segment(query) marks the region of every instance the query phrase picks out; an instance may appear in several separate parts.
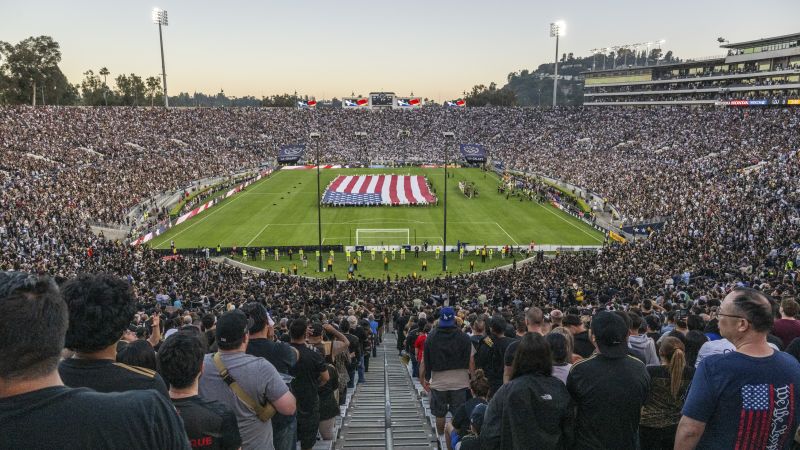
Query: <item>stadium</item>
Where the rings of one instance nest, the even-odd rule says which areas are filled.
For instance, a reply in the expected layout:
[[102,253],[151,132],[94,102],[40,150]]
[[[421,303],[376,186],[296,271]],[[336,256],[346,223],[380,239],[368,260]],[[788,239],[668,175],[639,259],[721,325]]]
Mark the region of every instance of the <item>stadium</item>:
[[[732,43],[720,38],[728,56],[672,61],[644,58],[610,68],[574,68],[579,75],[558,75],[569,63],[556,61],[546,84],[554,83],[554,107],[476,105],[479,94],[436,103],[424,97],[382,90],[343,97],[338,108],[295,94],[288,106],[169,107],[164,66],[147,105],[126,105],[123,78],[114,91],[90,74],[74,104],[36,104],[65,94],[56,84],[60,55],[45,65],[47,76],[26,78],[19,61],[50,46],[0,44],[0,444],[0,448],[244,448],[287,449],[654,448],[792,448],[800,425],[800,311],[797,270],[800,260],[800,108],[797,33]],[[583,106],[557,104],[580,81]],[[165,10],[153,11],[160,35],[168,23]],[[554,21],[550,28],[557,43],[563,26]]]

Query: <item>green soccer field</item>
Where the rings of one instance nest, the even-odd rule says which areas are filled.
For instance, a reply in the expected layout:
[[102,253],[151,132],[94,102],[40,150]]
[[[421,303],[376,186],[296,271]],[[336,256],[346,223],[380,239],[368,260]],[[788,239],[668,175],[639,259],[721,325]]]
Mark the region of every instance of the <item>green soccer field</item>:
[[[152,240],[149,244],[154,248],[169,248],[173,239],[177,248],[224,247],[315,246],[318,242],[316,176],[316,170],[281,170],[241,192]],[[448,245],[454,245],[459,241],[473,245],[501,246],[506,244],[526,246],[533,240],[536,244],[567,245],[601,245],[604,235],[552,206],[512,198],[508,200],[496,191],[499,179],[493,172],[484,172],[479,169],[448,169],[456,175],[448,180]],[[359,229],[393,229],[402,231],[361,233],[360,245],[397,245],[401,244],[422,245],[426,240],[431,245],[441,245],[443,241],[443,212],[442,197],[444,189],[443,169],[412,168],[378,169],[329,169],[321,171],[321,187],[322,191],[337,175],[380,174],[425,175],[441,201],[435,206],[322,207],[322,236],[324,245],[357,245],[356,234]],[[465,197],[458,189],[460,179],[474,182],[480,195],[472,199]]]

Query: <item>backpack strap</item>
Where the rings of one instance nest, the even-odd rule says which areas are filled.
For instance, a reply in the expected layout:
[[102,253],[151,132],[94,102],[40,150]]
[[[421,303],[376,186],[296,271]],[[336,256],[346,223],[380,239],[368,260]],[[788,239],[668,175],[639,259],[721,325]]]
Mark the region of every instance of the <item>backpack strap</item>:
[[245,392],[239,384],[228,371],[221,359],[220,353],[216,352],[213,357],[213,361],[222,379],[231,389],[237,398],[247,405],[251,410],[255,412],[258,418],[263,422],[270,420],[277,412],[272,404],[269,402],[264,406],[261,405]]

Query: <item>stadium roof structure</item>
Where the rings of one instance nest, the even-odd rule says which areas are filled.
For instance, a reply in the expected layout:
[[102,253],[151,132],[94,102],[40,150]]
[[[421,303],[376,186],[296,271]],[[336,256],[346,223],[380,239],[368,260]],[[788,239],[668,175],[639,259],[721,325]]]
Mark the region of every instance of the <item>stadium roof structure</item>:
[[800,33],[794,33],[785,35],[748,41],[736,43],[729,43],[719,46],[722,48],[737,49],[755,46],[776,44],[794,40],[800,40]]

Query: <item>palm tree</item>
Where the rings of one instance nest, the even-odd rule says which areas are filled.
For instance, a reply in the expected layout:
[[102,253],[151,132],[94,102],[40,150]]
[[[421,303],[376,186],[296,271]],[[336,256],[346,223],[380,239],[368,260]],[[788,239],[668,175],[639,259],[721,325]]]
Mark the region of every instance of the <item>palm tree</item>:
[[103,76],[104,80],[103,91],[104,103],[106,107],[108,105],[107,100],[106,93],[108,88],[107,85],[107,76],[111,74],[110,73],[108,69],[106,67],[102,67],[99,72],[99,75]]

